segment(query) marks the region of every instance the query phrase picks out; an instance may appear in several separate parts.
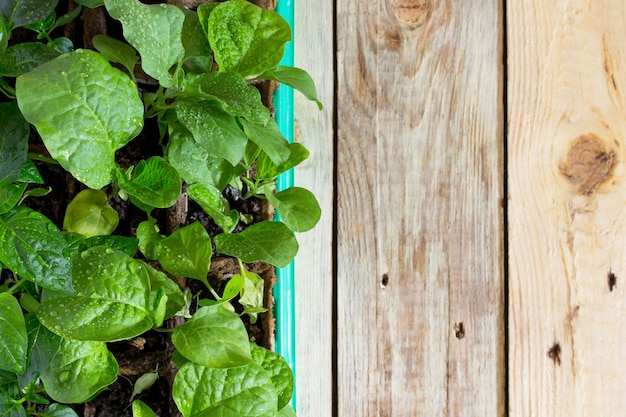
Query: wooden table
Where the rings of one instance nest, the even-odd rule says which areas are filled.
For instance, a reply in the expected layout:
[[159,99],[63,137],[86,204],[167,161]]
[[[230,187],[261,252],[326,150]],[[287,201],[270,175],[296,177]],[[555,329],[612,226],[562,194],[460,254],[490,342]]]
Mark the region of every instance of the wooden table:
[[369,0],[302,0],[296,2],[296,65],[310,72],[317,83],[324,111],[297,95],[296,112],[297,138],[312,151],[312,159],[296,171],[296,184],[313,189],[325,212],[318,229],[300,236],[302,248],[296,261],[298,410],[300,417],[422,416],[615,417],[626,415],[626,190],[624,162],[626,158],[626,2],[622,0]]

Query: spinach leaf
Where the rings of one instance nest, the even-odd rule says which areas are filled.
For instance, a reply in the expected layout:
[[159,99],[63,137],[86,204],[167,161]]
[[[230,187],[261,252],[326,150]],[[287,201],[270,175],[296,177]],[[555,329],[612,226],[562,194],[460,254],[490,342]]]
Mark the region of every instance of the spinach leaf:
[[117,380],[118,365],[114,357],[108,350],[104,342],[70,340],[56,335],[50,332],[46,332],[39,337],[59,338],[58,348],[49,359],[49,365],[41,374],[41,379],[48,395],[56,401],[67,403],[79,403],[87,400]]
[[84,239],[79,239],[77,244],[76,251],[78,252],[82,252],[92,247],[99,246],[107,246],[118,250],[131,257],[135,255],[138,247],[138,239],[126,236],[112,235],[103,235],[99,236],[94,236]]
[[265,124],[270,117],[270,113],[267,107],[263,105],[259,91],[255,87],[248,85],[244,78],[238,73],[229,73],[213,72],[196,76],[188,77],[185,84],[185,91],[198,94],[199,93],[211,98],[218,100],[222,105],[225,111],[234,116],[240,116],[252,123],[256,123]]
[[170,127],[170,132],[169,141],[167,149],[167,157],[169,161],[178,171],[188,184],[200,183],[209,186],[213,186],[222,189],[234,178],[246,170],[240,166],[235,167],[223,158],[210,155],[208,150],[198,144],[188,130],[181,126]]
[[276,417],[296,417],[296,414],[293,408],[289,405],[286,406],[280,410]]
[[278,66],[268,70],[254,78],[258,80],[273,80],[291,87],[299,91],[308,99],[317,103],[319,110],[324,109],[322,104],[318,99],[315,84],[310,75],[305,71],[299,68],[283,66]]
[[110,235],[117,226],[119,222],[119,214],[109,205],[107,194],[100,190],[85,189],[78,193],[67,206],[62,228],[70,232],[78,233],[86,237],[105,235]]
[[244,284],[242,289],[241,289],[239,302],[244,308],[243,314],[248,314],[250,317],[250,321],[253,325],[257,320],[258,312],[268,311],[263,307],[264,297],[264,280],[258,275],[249,271],[243,270],[243,276]]
[[0,125],[0,187],[4,187],[18,179],[22,168],[27,161],[29,126],[22,116],[15,102],[8,103],[0,103],[0,118],[3,122]]
[[291,40],[291,30],[288,23],[276,12],[263,9],[244,0],[234,0],[219,4],[211,13],[208,20],[208,38],[220,70],[224,72],[237,72],[243,76],[258,74],[277,65],[280,61],[284,53],[284,45]]
[[156,242],[155,246],[156,250],[157,258],[165,270],[173,275],[181,277],[190,277],[206,283],[206,277],[211,263],[212,247],[211,240],[205,228],[199,222],[195,222],[177,230],[169,236]]
[[290,156],[290,148],[288,142],[281,133],[274,119],[269,118],[265,124],[259,124],[251,123],[244,119],[240,119],[247,137],[251,140],[263,150],[273,163],[278,165],[286,163]]
[[6,24],[5,18],[1,15],[0,16],[0,56],[2,56],[5,52],[8,46],[9,32],[9,30]]
[[72,409],[67,406],[55,403],[48,406],[45,412],[44,417],[79,417]]
[[239,220],[239,213],[229,208],[228,201],[223,197],[221,192],[216,188],[209,185],[197,184],[193,184],[188,187],[187,192],[188,196],[199,204],[215,222],[219,226],[226,232],[231,232],[237,224]]
[[137,55],[136,50],[127,44],[116,39],[105,35],[96,35],[92,40],[95,48],[110,61],[122,64],[127,70],[129,74],[134,78],[135,65],[139,59]]
[[90,8],[96,8],[101,6],[104,5],[104,0],[75,0],[76,2],[77,3]]
[[139,133],[143,124],[143,105],[137,93],[135,84],[121,71],[112,67],[102,55],[89,50],[77,50],[40,66],[34,70],[17,78],[16,89],[18,104],[26,119],[36,127],[51,155],[78,179],[94,190],[101,188],[110,183],[115,167],[115,152]]
[[234,368],[223,369],[207,368],[189,361],[180,369],[175,378],[172,393],[175,402],[184,417],[216,416],[229,417],[275,417],[277,410],[277,395],[269,375],[261,366],[255,363]]
[[33,70],[41,65],[58,57],[60,53],[51,47],[39,42],[26,42],[19,43],[9,47],[3,55],[0,55],[0,76],[17,77],[28,72]]
[[126,175],[119,169],[117,178],[120,188],[128,194],[147,206],[161,208],[166,208],[171,206],[175,203],[181,192],[182,184],[180,177],[176,169],[162,158],[157,156],[153,156],[147,160],[140,161],[130,174]]
[[21,374],[25,371],[27,360],[27,349],[28,345],[26,328],[23,314],[20,306],[16,298],[12,295],[8,293],[0,293],[0,334],[3,336],[0,339],[0,369],[11,371]]
[[169,87],[173,85],[173,78],[169,71],[171,67],[182,59],[185,52],[181,37],[181,33],[185,17],[184,13],[177,7],[169,4],[146,5],[136,0],[104,0],[105,5],[111,16],[122,23],[125,38],[141,55],[143,69],[149,75],[157,79],[162,86]]
[[257,177],[263,179],[272,179],[298,165],[309,157],[309,151],[304,146],[299,143],[288,144],[290,151],[290,155],[288,160],[282,163],[276,164],[268,157],[266,153],[262,152],[257,159],[256,163],[257,173]]
[[16,183],[0,187],[0,214],[4,214],[8,212],[18,204],[27,188],[27,184],[20,184]]
[[315,197],[309,190],[299,187],[292,187],[275,194],[266,194],[268,200],[275,208],[278,212],[282,221],[289,227],[298,232],[303,232],[312,229],[317,223],[321,216],[321,210]]
[[244,155],[247,139],[237,122],[236,118],[224,111],[219,103],[213,100],[200,100],[182,99],[177,102],[176,113],[180,121],[193,135],[195,141],[213,156],[225,159],[234,165],[238,164]]
[[39,0],[5,0],[0,3],[0,12],[6,20],[9,30],[12,30],[13,28],[23,26],[40,21],[48,17],[54,10],[59,0],[51,0],[43,2]]
[[[201,73],[206,72],[210,72],[213,62],[211,48],[205,33],[200,22],[198,14],[185,8],[182,8],[185,18],[181,34],[183,44],[185,51],[185,55],[183,59],[188,70],[190,69],[192,73],[196,72]],[[205,5],[203,3],[199,8]]]
[[172,335],[172,341],[181,354],[193,362],[211,368],[227,368],[241,366],[252,362],[248,337],[244,324],[239,317],[220,306],[209,306],[200,308],[189,321],[177,328]]
[[132,402],[132,409],[133,417],[157,417],[153,410],[151,410],[149,406],[146,405],[146,404],[139,400],[136,400]]
[[112,248],[97,245],[75,256],[73,260],[72,279],[74,286],[74,293],[44,291],[39,309],[36,313],[39,320],[49,329],[61,336],[77,340],[116,341],[136,336],[151,328],[155,321],[155,300],[151,290],[151,280],[152,268],[146,264]]
[[280,410],[288,405],[293,394],[294,384],[294,378],[291,370],[283,357],[274,352],[251,343],[251,352],[253,360],[264,368],[269,374],[278,396],[278,409]]
[[72,262],[67,251],[68,246],[63,235],[55,225],[43,215],[29,208],[22,206],[18,206],[0,217],[0,263],[20,276],[30,280],[45,288],[70,292],[72,288],[71,272]]
[[236,257],[245,262],[263,261],[279,267],[284,267],[288,265],[295,256],[298,250],[298,244],[293,234],[285,224],[278,222],[264,221],[253,225],[240,233],[232,234],[221,234],[215,237],[216,250],[220,253]]

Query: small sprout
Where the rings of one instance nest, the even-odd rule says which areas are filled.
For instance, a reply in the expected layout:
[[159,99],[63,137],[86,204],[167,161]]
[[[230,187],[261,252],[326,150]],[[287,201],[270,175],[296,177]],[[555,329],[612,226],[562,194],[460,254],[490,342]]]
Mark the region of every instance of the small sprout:
[[154,372],[145,373],[138,378],[135,382],[133,392],[130,399],[131,403],[135,397],[143,392],[148,389],[152,387],[158,378],[158,365]]

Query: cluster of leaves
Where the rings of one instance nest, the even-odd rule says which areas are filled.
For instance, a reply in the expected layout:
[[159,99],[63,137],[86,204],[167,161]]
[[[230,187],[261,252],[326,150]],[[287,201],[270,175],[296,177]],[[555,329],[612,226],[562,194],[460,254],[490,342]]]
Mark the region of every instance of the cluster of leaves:
[[[305,147],[285,141],[253,83],[259,80],[274,80],[296,88],[316,102],[314,83],[302,69],[277,66],[292,32],[280,15],[240,0],[203,4],[195,11],[164,4],[146,5],[136,0],[76,0],[81,6],[70,14],[56,18],[56,1],[8,0],[0,3],[0,91],[6,97],[0,105],[0,252],[0,266],[7,278],[0,288],[0,416],[27,416],[39,404],[50,404],[37,416],[76,416],[71,409],[59,403],[79,403],[91,399],[117,379],[117,363],[105,343],[135,337],[176,315],[188,315],[191,296],[145,260],[156,260],[169,275],[201,280],[214,297],[197,301],[201,308],[184,324],[173,330],[172,340],[177,349],[174,360],[179,367],[171,394],[183,415],[295,416],[288,404],[293,391],[293,375],[281,356],[250,343],[241,317],[235,314],[230,301],[237,297],[253,320],[262,309],[263,279],[245,268],[245,262],[263,261],[282,268],[292,260],[299,248],[293,233],[309,230],[319,221],[320,208],[310,191],[295,187],[276,193],[276,177],[309,157]],[[33,158],[59,164],[86,186],[67,206],[62,229],[40,213],[22,204],[26,197],[41,197],[47,193]],[[53,30],[76,18],[84,7],[102,7],[123,25],[124,41],[99,34],[92,40],[97,51],[75,49],[70,39],[51,37]],[[187,196],[197,202],[223,231],[212,240],[200,222],[190,223],[168,236],[161,234],[152,210],[172,206],[180,197],[185,183]],[[264,221],[232,233],[246,217],[231,208],[222,193],[226,185],[238,189],[243,196],[269,199],[281,216],[282,222]],[[128,168],[121,168],[115,154],[142,131],[146,118],[156,118],[161,135],[157,144],[163,151]],[[206,281],[214,244],[218,252],[238,258],[241,272],[231,278],[220,297]],[[147,214],[134,236],[113,235],[120,218],[108,202],[114,195],[129,201]],[[37,31],[39,42],[8,43],[13,30],[22,26]],[[28,153],[31,124],[41,138],[52,158]],[[134,401],[134,416],[155,415],[144,403]],[[138,87],[143,81],[135,74],[146,74],[155,84],[152,90]]]

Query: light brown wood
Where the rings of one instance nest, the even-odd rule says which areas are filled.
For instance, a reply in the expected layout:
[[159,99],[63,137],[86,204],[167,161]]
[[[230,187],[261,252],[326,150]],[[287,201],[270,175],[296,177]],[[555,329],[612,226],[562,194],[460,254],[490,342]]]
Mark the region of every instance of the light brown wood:
[[626,342],[626,187],[623,162],[626,156],[626,99],[623,92],[626,82],[626,3],[620,0],[569,1],[510,0],[507,7],[508,49],[509,180],[510,268],[509,315],[510,417],[540,416],[544,417],[623,416],[626,408],[624,359]]
[[322,209],[322,218],[314,230],[298,235],[300,249],[295,262],[296,290],[296,362],[297,382],[296,405],[299,417],[332,417],[333,394],[332,359],[333,346],[332,327],[333,283],[332,259],[333,237],[333,113],[334,106],[333,51],[333,0],[318,0],[313,1],[297,1],[295,5],[295,65],[308,71],[315,80],[319,98],[324,103],[324,110],[320,112],[316,105],[296,92],[294,98],[296,140],[302,143],[311,153],[311,157],[295,170],[294,177],[295,185],[307,188],[315,194]]
[[338,416],[503,416],[504,411],[503,322],[503,131],[502,4],[496,0],[438,1],[430,0],[339,0],[337,41],[338,93]]

